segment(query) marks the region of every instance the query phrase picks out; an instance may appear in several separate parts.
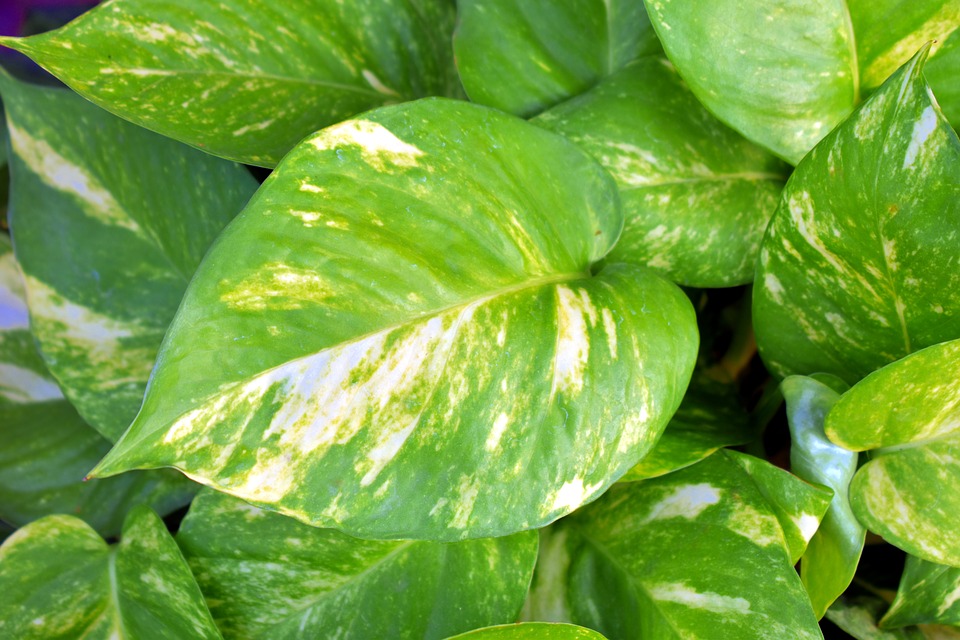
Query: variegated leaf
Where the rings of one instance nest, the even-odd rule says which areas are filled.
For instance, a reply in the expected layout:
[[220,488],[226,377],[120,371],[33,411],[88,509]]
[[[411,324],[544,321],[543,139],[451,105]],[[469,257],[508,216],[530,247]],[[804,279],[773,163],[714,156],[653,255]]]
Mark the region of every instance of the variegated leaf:
[[829,411],[840,397],[838,391],[812,378],[791,375],[782,382],[781,388],[787,403],[787,414],[791,435],[791,470],[800,478],[830,487],[834,493],[830,507],[812,538],[801,560],[801,579],[809,595],[817,617],[822,618],[828,607],[849,587],[857,568],[864,543],[866,531],[853,513],[848,496],[849,485],[857,469],[858,455],[838,446],[828,440],[824,432],[824,422]]
[[960,626],[960,568],[952,567],[933,563],[908,555],[904,571],[895,600],[881,621],[881,627],[893,628],[924,623],[935,623]]
[[11,223],[18,260],[24,270],[32,330],[47,365],[83,418],[109,440],[116,440],[136,415],[160,342],[192,274],[213,238],[245,203],[257,185],[245,168],[207,155],[120,120],[68,91],[28,85],[4,76],[1,83],[12,143]]
[[121,543],[109,547],[86,523],[69,516],[48,516],[17,531],[0,546],[0,590],[4,595],[0,602],[0,637],[22,640],[47,640],[53,638],[82,638],[86,640],[113,640],[159,638],[221,639],[199,590],[177,546],[158,517],[145,507],[139,507],[126,518]]
[[927,42],[935,41],[930,55],[935,55],[938,42],[948,37],[960,24],[960,0],[845,0],[849,10],[851,23],[855,36],[861,88],[866,92],[877,88],[895,71],[906,62]]
[[178,473],[167,470],[129,473],[113,478],[83,482],[84,476],[110,448],[110,443],[86,424],[61,394],[55,382],[46,370],[30,334],[21,276],[7,236],[0,234],[0,442],[0,519],[19,526],[53,513],[67,513],[78,516],[106,537],[117,535],[128,510],[136,504],[147,504],[163,515],[187,503],[194,493],[193,485]]
[[740,403],[734,386],[720,383],[709,378],[701,372],[696,372],[693,377],[679,408],[668,424],[663,434],[651,452],[621,478],[621,482],[657,477],[691,465],[707,457],[722,447],[743,444],[753,440],[755,435],[749,423],[748,415]]
[[827,372],[854,383],[868,373],[915,350],[960,335],[960,201],[956,196],[960,183],[960,141],[941,114],[920,71],[927,53],[925,49],[887,81],[856,113],[822,141],[791,176],[762,245],[754,294],[754,314],[758,346],[767,366],[779,375]]
[[935,56],[930,60],[924,69],[924,73],[931,86],[944,115],[956,130],[960,129],[960,29],[957,29],[942,45]]
[[[829,499],[823,492],[760,460],[723,450],[699,463],[666,476],[642,482],[617,485],[596,502],[554,526],[566,532],[555,539],[567,547],[566,552],[552,554],[562,562],[550,570],[564,580],[573,621],[599,631],[612,638],[654,638],[661,640],[697,638],[746,640],[752,638],[821,638],[817,622],[795,570],[778,513],[784,506],[769,503],[768,495],[803,497],[802,502],[817,502],[825,510]],[[782,486],[773,489],[767,481],[774,475]]]
[[871,374],[844,394],[827,416],[826,433],[830,440],[851,451],[872,450],[871,461],[859,469],[850,487],[851,504],[859,520],[870,529],[907,552],[937,563],[960,566],[960,493],[943,489],[960,484],[960,339],[924,349]]
[[451,544],[410,541],[363,541],[329,529],[314,528],[277,514],[264,511],[229,496],[207,490],[198,495],[176,538],[196,576],[215,620],[228,638],[276,640],[320,637],[344,640],[442,638],[479,627],[514,621],[522,604],[537,558],[537,535],[530,531],[502,538],[465,541]]
[[533,622],[520,624],[504,625],[479,629],[450,638],[449,640],[588,640],[604,640],[604,636],[594,631],[574,625],[566,624],[540,623]]
[[455,95],[459,88],[449,43],[455,16],[454,4],[448,0],[301,0],[293,4],[255,0],[166,0],[110,0],[56,31],[27,38],[1,38],[0,43],[26,54],[85,97],[128,120],[211,153],[250,164],[272,166],[303,137],[317,129],[377,106],[432,95]]
[[470,100],[521,116],[528,117],[588,89],[603,77],[611,74],[639,56],[656,52],[660,49],[641,0],[567,0],[561,3],[550,0],[459,0],[458,5],[458,25],[453,41],[459,75]]
[[646,265],[681,284],[700,287],[724,287],[751,282],[762,235],[786,179],[786,165],[716,120],[692,95],[669,63],[659,57],[647,57],[614,74],[586,93],[545,112],[533,121],[574,141],[607,168],[617,181],[624,209],[625,225],[623,236],[607,258],[611,261],[623,261]]
[[723,122],[795,165],[814,145],[849,114],[859,99],[857,60],[853,34],[844,0],[712,0],[646,0],[650,18],[667,54],[698,99]]
[[937,625],[912,626],[900,629],[882,629],[876,624],[887,603],[876,597],[866,596],[854,598],[843,598],[832,604],[825,617],[857,640],[960,640],[960,629]]
[[615,186],[603,169],[565,139],[494,110],[458,101],[432,99],[375,111],[316,133],[287,156],[250,204],[220,238],[192,282],[166,340],[139,418],[95,472],[102,476],[134,468],[174,466],[198,481],[317,526],[335,527],[361,537],[455,539],[501,535],[541,526],[592,500],[649,451],[681,399],[692,370],[697,341],[694,313],[681,290],[638,267],[614,264],[592,278],[587,268],[608,251],[622,228]]

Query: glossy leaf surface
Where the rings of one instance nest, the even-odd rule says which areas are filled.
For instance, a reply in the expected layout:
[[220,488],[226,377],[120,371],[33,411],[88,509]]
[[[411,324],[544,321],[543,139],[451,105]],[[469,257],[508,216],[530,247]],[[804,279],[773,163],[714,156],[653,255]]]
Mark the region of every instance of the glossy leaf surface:
[[527,118],[588,89],[602,78],[613,73],[639,56],[659,51],[659,45],[648,20],[643,3],[633,0],[570,0],[560,3],[549,0],[461,0],[458,4],[458,26],[453,40],[458,70],[465,89],[471,100]]
[[81,94],[110,111],[150,129],[221,156],[251,164],[272,166],[305,135],[367,109],[430,95],[453,95],[458,86],[449,43],[454,22],[454,4],[445,0],[363,0],[359,1],[303,0],[294,4],[248,0],[225,2],[214,0],[114,0],[94,9],[59,30],[25,39],[2,39],[3,44],[23,52]]
[[479,629],[450,638],[450,640],[589,640],[604,640],[604,636],[596,632],[586,628],[568,624],[542,623],[533,622],[520,624],[504,625]]
[[435,99],[379,110],[319,132],[292,152],[217,243],[199,271],[170,330],[140,417],[98,469],[101,476],[132,468],[174,466],[203,483],[318,526],[332,526],[361,537],[455,539],[501,535],[546,524],[597,496],[650,449],[680,401],[692,369],[697,341],[693,311],[681,290],[638,267],[614,264],[595,277],[585,275],[590,264],[607,253],[622,227],[615,187],[605,172],[570,142],[510,116],[468,103]]
[[[791,435],[791,470],[799,477],[808,481],[830,487],[834,493],[830,507],[812,538],[801,560],[801,579],[809,595],[817,617],[821,619],[829,606],[850,584],[856,571],[864,543],[866,531],[853,513],[848,496],[849,486],[857,469],[858,458],[857,454],[837,446],[828,440],[824,432],[824,422],[829,411],[840,397],[838,392],[812,378],[792,376],[785,379],[781,386],[787,405],[787,413]],[[809,520],[809,526],[813,527],[814,521]]]
[[762,245],[754,293],[754,311],[758,346],[767,366],[777,375],[823,372],[837,375],[852,384],[872,371],[915,350],[960,335],[960,268],[960,201],[956,196],[960,183],[960,142],[938,109],[921,72],[926,50],[898,71],[857,112],[820,143],[791,176]]
[[598,160],[616,179],[624,209],[625,225],[623,235],[607,259],[646,265],[681,284],[700,287],[727,287],[752,281],[756,257],[765,226],[775,210],[786,173],[783,163],[719,122],[702,107],[670,64],[659,57],[647,57],[616,73],[586,93],[545,112],[533,121],[570,139]]
[[795,165],[813,146],[849,114],[858,100],[858,76],[854,39],[844,0],[717,0],[706,3],[695,0],[647,0],[649,16],[667,54],[698,99],[723,122]]
[[935,623],[953,625],[960,625],[960,568],[946,566],[925,561],[909,555],[895,600],[881,621],[882,626],[892,628],[924,623]]
[[109,442],[88,426],[64,398],[43,364],[29,331],[27,309],[20,272],[7,237],[0,234],[0,442],[0,518],[19,527],[44,516],[56,513],[69,513],[82,519],[104,536],[117,536],[127,511],[134,505],[146,503],[163,515],[188,502],[195,486],[175,471],[135,472],[108,479],[83,482],[84,476],[110,448]]
[[86,640],[113,640],[149,638],[221,638],[183,557],[161,521],[145,506],[132,511],[124,524],[122,542],[110,547],[83,522],[70,516],[48,516],[19,530],[8,538],[0,548],[0,584],[4,597],[0,602],[0,632],[5,637],[21,639],[82,638]]
[[620,481],[633,481],[660,476],[691,465],[707,457],[722,447],[743,444],[752,440],[755,436],[748,422],[748,415],[740,404],[733,386],[719,383],[698,372],[693,377],[679,408],[668,424],[663,434],[651,452],[622,477]]
[[872,374],[856,385],[840,399],[827,416],[826,433],[831,440],[845,448],[856,451],[873,450],[870,461],[857,472],[850,489],[851,504],[859,520],[870,529],[909,553],[937,563],[960,566],[960,493],[944,489],[960,483],[960,339],[919,351]]
[[448,544],[407,541],[363,541],[329,529],[318,529],[274,513],[265,512],[235,498],[207,490],[197,497],[176,538],[195,574],[216,621],[227,637],[275,639],[317,637],[364,640],[370,638],[442,638],[478,627],[513,621],[524,599],[537,554],[537,535],[529,531],[502,538],[477,540]]
[[[689,468],[644,482],[617,485],[595,503],[558,524],[566,554],[553,554],[554,559],[566,557],[567,568],[557,567],[567,580],[567,598],[573,621],[615,638],[700,638],[745,640],[751,638],[821,638],[817,622],[794,568],[786,538],[776,512],[783,506],[769,502],[767,495],[803,496],[793,507],[813,508],[817,519],[826,508],[829,498],[817,489],[759,460],[724,450]],[[768,473],[775,474],[781,486],[769,485]],[[759,471],[753,465],[765,465],[770,470]]]
[[47,365],[83,418],[109,440],[116,440],[136,415],[160,342],[192,274],[213,238],[246,202],[257,184],[244,168],[207,155],[122,121],[68,91],[27,85],[6,77],[1,83],[12,143],[11,225],[18,259],[24,271],[32,329]]

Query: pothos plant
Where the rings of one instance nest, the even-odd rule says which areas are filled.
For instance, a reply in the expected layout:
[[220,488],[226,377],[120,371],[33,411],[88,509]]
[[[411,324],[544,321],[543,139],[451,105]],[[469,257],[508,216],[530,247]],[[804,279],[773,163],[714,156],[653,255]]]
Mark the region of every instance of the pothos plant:
[[7,638],[411,638],[531,639],[814,638],[845,632],[859,638],[960,638],[960,549],[960,143],[950,123],[960,120],[960,3],[955,0],[628,0],[301,0],[110,0],[54,32],[0,42],[31,57],[74,91],[33,85],[4,74],[0,81],[9,137],[11,241],[0,243],[0,518],[11,526],[0,552],[0,636]]

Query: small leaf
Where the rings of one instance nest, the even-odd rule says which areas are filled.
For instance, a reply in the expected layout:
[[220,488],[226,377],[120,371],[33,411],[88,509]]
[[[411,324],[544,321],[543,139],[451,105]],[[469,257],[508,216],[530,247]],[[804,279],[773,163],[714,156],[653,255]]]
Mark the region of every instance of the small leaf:
[[30,85],[5,77],[0,80],[12,143],[11,223],[18,261],[24,270],[32,330],[48,367],[82,417],[105,437],[115,441],[137,414],[158,348],[192,274],[213,238],[246,202],[257,184],[243,167],[214,158],[115,118],[70,92]]
[[27,311],[20,272],[7,236],[0,234],[0,441],[0,519],[19,526],[54,513],[69,513],[81,518],[105,537],[116,536],[129,509],[136,504],[146,504],[164,515],[190,501],[196,486],[178,473],[168,470],[129,473],[113,478],[83,482],[84,476],[110,448],[109,442],[88,426],[64,398],[43,364],[27,325]]
[[5,637],[22,639],[73,638],[221,638],[181,553],[158,517],[146,507],[139,507],[126,518],[121,543],[110,547],[82,521],[70,516],[49,516],[24,527],[9,537],[0,548],[0,589],[5,596],[0,602],[0,628]]
[[936,626],[910,627],[892,630],[880,629],[876,623],[881,613],[886,606],[885,602],[875,597],[859,597],[855,598],[842,598],[835,602],[826,613],[826,618],[858,640],[960,640],[960,630],[948,627]]
[[774,3],[763,0],[646,0],[651,20],[668,56],[695,95],[720,120],[794,165],[850,112],[858,100],[858,74],[853,34],[843,0],[784,0]]
[[447,544],[407,541],[394,542],[358,540],[332,530],[310,527],[283,516],[259,510],[239,500],[208,490],[196,497],[177,538],[207,600],[215,620],[228,637],[286,639],[317,637],[365,640],[371,638],[441,638],[478,627],[512,621],[521,607],[536,560],[537,535],[528,531],[508,537]]
[[[927,42],[945,40],[960,24],[960,3],[956,0],[926,0],[918,2],[910,0],[845,0],[850,12],[851,23],[854,28],[861,87],[866,92],[879,86]],[[931,58],[936,52],[936,44],[931,50]]]
[[[851,508],[848,496],[849,485],[857,469],[858,455],[837,446],[828,440],[824,432],[824,422],[828,413],[840,396],[838,392],[815,379],[791,375],[780,384],[787,404],[787,414],[791,435],[791,470],[800,478],[830,487],[834,493],[830,507],[809,543],[808,547],[801,560],[801,579],[809,595],[818,618],[822,618],[827,609],[850,584],[856,571],[865,540],[866,531],[856,518]],[[807,519],[807,529],[813,529],[814,519]]]
[[533,121],[572,140],[599,161],[616,178],[624,208],[625,226],[623,236],[606,259],[646,265],[681,284],[699,287],[726,287],[751,282],[763,232],[775,208],[786,177],[786,165],[723,125],[701,106],[670,64],[660,58],[649,57],[629,65],[584,94],[547,111]]
[[872,371],[915,350],[960,335],[960,275],[957,236],[960,231],[960,141],[940,113],[921,72],[926,53],[925,49],[889,79],[858,111],[822,141],[791,176],[762,244],[754,293],[754,313],[758,346],[765,362],[776,375],[831,373],[852,384]]
[[679,288],[636,266],[611,265],[592,278],[586,271],[614,242],[622,226],[615,187],[603,169],[567,140],[513,117],[466,102],[430,99],[375,111],[316,133],[288,155],[249,205],[219,239],[198,272],[171,327],[138,420],[95,471],[102,476],[134,468],[173,466],[207,485],[313,525],[335,527],[357,537],[448,540],[498,536],[544,525],[593,499],[649,451],[680,402],[695,360],[697,337],[693,310]]
[[567,0],[561,3],[550,0],[459,0],[458,5],[458,25],[453,42],[461,81],[472,101],[497,108],[526,118],[588,89],[602,78],[613,73],[639,56],[659,51],[659,46],[642,3],[634,0]]
[[272,166],[303,137],[317,129],[374,107],[431,95],[454,95],[459,91],[449,43],[455,16],[454,4],[446,0],[299,0],[296,4],[266,3],[261,0],[166,0],[117,0],[97,7],[56,31],[26,38],[1,38],[0,42],[27,55],[89,100],[132,122],[217,155],[250,164]]
[[[574,622],[598,630],[611,638],[698,638],[747,640],[751,638],[822,638],[817,622],[793,565],[776,506],[768,501],[767,495],[820,496],[823,492],[777,469],[759,470],[759,466],[771,466],[759,460],[745,463],[744,457],[723,450],[697,464],[662,477],[642,482],[616,485],[599,500],[555,526],[567,529],[571,560],[567,574],[568,598]],[[776,489],[766,483],[772,477],[783,485]]]
[[895,600],[881,621],[881,627],[892,628],[924,623],[935,623],[951,625],[960,625],[960,568],[946,566],[925,561],[914,556],[908,555],[904,571]]
[[576,625],[532,622],[528,623],[495,626],[476,630],[456,636],[447,640],[594,640],[604,640],[604,636],[594,631]]
[[960,483],[960,339],[921,350],[866,377],[841,398],[827,416],[825,428],[830,440],[851,451],[874,450],[871,461],[858,470],[850,488],[851,504],[859,520],[870,529],[907,552],[937,563],[960,566],[960,493],[943,489]]
[[687,467],[707,457],[722,447],[743,444],[754,439],[754,433],[749,424],[748,415],[741,405],[733,385],[721,384],[698,372],[693,377],[679,408],[672,418],[653,450],[619,480],[627,482],[656,477]]

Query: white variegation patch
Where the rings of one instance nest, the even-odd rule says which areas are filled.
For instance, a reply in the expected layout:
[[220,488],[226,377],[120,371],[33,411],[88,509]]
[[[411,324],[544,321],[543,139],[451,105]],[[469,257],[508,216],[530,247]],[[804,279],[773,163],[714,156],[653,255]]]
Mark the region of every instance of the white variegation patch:
[[914,124],[909,144],[904,157],[903,169],[913,169],[918,157],[931,135],[937,130],[939,123],[939,118],[935,108],[931,105],[922,112],[920,117]]
[[705,610],[719,614],[748,614],[751,610],[750,602],[742,597],[729,596],[707,591],[699,591],[682,583],[667,583],[649,586],[646,590],[654,600],[674,603],[693,608]]
[[693,520],[698,517],[706,508],[719,502],[723,491],[707,483],[679,486],[652,506],[650,510],[643,520],[643,523],[648,523],[658,520],[680,517]]
[[580,289],[578,294],[567,286],[560,285],[556,287],[557,297],[557,348],[554,363],[551,397],[559,391],[569,395],[578,394],[583,388],[584,376],[590,352],[591,337],[588,328],[596,325],[598,318],[597,312],[585,290]]
[[[334,290],[316,271],[279,263],[264,264],[256,273],[236,285],[228,285],[221,295],[221,300],[233,309],[254,311],[302,309],[306,306],[323,303],[334,295]],[[318,213],[294,211],[290,213],[301,218],[307,227],[322,217]]]
[[345,146],[359,147],[364,161],[379,171],[387,171],[387,163],[399,167],[412,167],[418,165],[418,159],[425,154],[415,146],[401,140],[388,129],[379,123],[363,120],[348,120],[323,130],[308,141],[319,151],[333,150]]
[[799,531],[803,539],[808,542],[813,538],[820,526],[820,519],[815,515],[804,513],[791,518]]

